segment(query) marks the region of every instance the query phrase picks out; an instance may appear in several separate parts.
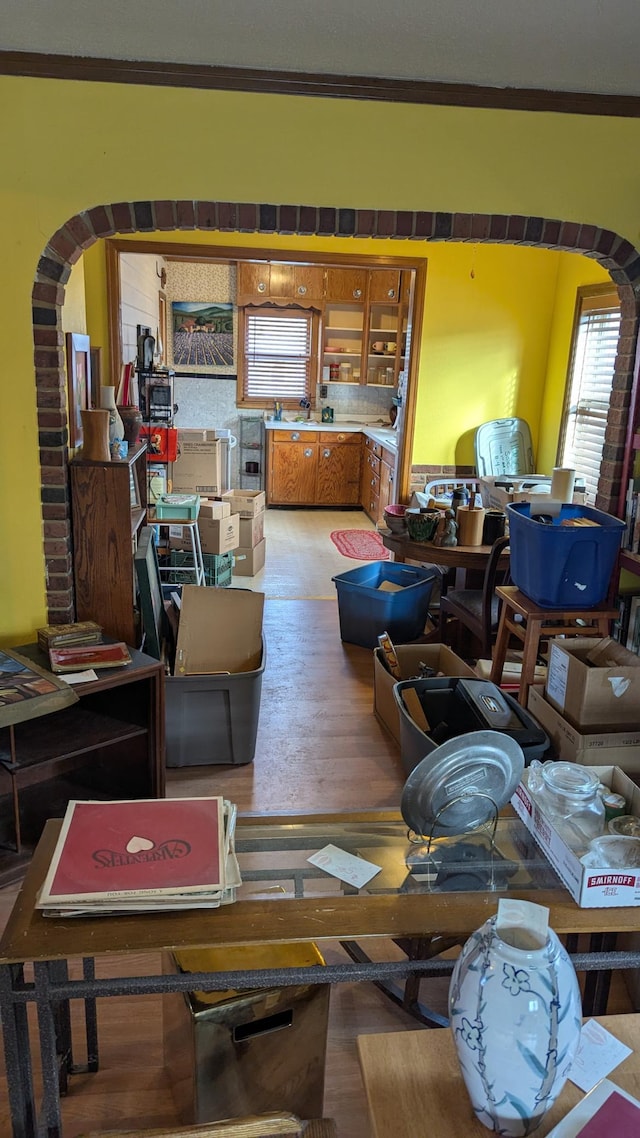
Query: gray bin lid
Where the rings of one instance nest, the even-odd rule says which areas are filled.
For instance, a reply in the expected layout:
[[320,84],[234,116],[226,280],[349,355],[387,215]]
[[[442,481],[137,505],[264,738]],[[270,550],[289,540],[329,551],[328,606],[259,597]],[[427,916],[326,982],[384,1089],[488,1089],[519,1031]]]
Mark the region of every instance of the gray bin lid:
[[475,434],[475,455],[476,469],[478,476],[522,475],[533,474],[535,469],[530,429],[526,421],[520,418],[505,418],[487,422],[478,427]]

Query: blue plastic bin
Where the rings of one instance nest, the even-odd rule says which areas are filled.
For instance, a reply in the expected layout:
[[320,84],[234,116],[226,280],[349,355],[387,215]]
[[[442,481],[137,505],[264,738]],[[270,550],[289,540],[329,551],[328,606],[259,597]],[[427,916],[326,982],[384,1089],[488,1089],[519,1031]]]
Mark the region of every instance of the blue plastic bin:
[[[378,636],[386,630],[396,643],[404,643],[417,639],[424,632],[432,590],[436,575],[432,569],[389,562],[376,561],[333,577],[337,590],[341,640],[368,648],[378,647]],[[378,587],[386,580],[402,587],[395,591],[386,591]]]
[[[553,524],[544,524],[530,517],[530,503],[521,502],[507,505],[510,533],[510,572],[514,584],[541,607],[565,609],[584,609],[597,605],[605,599],[625,526],[621,520],[591,507],[563,503],[559,516],[553,518]],[[582,517],[598,523],[597,527],[574,527],[561,525],[563,519]]]

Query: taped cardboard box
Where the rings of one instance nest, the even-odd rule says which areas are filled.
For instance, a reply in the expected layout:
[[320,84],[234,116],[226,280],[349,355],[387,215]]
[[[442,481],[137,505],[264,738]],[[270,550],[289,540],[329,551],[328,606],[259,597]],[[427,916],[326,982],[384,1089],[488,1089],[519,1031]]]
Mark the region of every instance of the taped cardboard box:
[[634,774],[640,772],[640,729],[627,731],[581,732],[566,720],[545,698],[541,687],[532,686],[529,690],[528,709],[548,734],[557,758],[589,766],[605,763],[618,766],[627,773]]
[[[401,672],[400,680],[410,679],[420,674],[422,662],[437,673],[453,677],[473,677],[476,673],[447,646],[440,644],[419,644],[417,645],[396,645],[395,649]],[[388,672],[384,663],[384,653],[377,647],[374,651],[374,714],[400,746],[400,720],[393,693],[393,687],[399,681]]]
[[201,499],[199,519],[205,518],[219,520],[230,516],[232,511],[230,503],[208,499]]
[[194,430],[180,429],[178,432],[177,457],[172,466],[172,486],[174,491],[186,491],[197,492],[203,495],[220,495],[222,491],[222,440],[215,437],[215,430]]
[[582,730],[605,729],[616,731],[623,729],[640,728],[640,658],[612,638],[597,638],[583,637],[564,640],[556,639],[550,642],[549,668],[545,693],[548,702],[576,727]]
[[240,547],[244,549],[253,548],[259,544],[264,539],[264,510],[253,517],[244,517],[240,516],[239,541]]
[[[536,841],[576,902],[583,908],[613,908],[640,905],[640,873],[637,866],[623,867],[588,867],[583,865],[578,854],[566,844],[552,821],[543,811],[530,793],[528,787],[529,770],[525,770],[522,779],[511,800],[514,809]],[[602,783],[626,799],[628,814],[640,814],[640,789],[616,765],[596,765],[594,769]]]
[[[198,519],[198,527],[203,554],[222,554],[233,551],[239,546],[239,517],[236,513],[219,519],[207,517]],[[192,550],[189,532],[178,526],[171,526],[169,531],[171,549]]]
[[242,517],[252,517],[264,511],[266,506],[266,496],[265,491],[232,489],[220,495],[222,501],[230,501],[232,513],[237,513]]
[[254,576],[264,567],[266,552],[266,539],[263,539],[259,544],[252,548],[242,547],[240,546],[236,549],[234,559],[234,576],[245,576],[250,577]]

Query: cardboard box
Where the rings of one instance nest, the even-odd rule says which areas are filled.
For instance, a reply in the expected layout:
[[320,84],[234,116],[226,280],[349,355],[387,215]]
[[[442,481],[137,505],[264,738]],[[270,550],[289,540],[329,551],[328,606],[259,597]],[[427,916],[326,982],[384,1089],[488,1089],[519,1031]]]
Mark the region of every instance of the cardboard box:
[[187,430],[179,429],[178,434],[178,455],[172,466],[172,485],[174,491],[187,491],[196,492],[206,495],[220,495],[222,486],[222,440],[215,437],[215,432],[210,430]]
[[[528,790],[529,769],[525,769],[522,779],[511,800],[514,809],[538,844],[578,905],[584,908],[611,908],[640,905],[640,870],[636,867],[610,869],[584,866],[575,852],[565,843],[553,824],[534,800]],[[628,813],[640,814],[640,789],[616,766],[594,766],[600,781],[616,793],[623,795],[628,805]]]
[[[505,661],[499,686],[519,688],[522,668],[521,661]],[[491,680],[492,660],[478,659],[475,666],[475,672],[481,679]],[[534,684],[541,684],[545,682],[547,674],[547,665],[536,665],[534,671]]]
[[541,688],[533,686],[529,690],[528,709],[548,734],[557,758],[589,766],[605,763],[618,766],[625,771],[631,773],[640,772],[640,729],[628,731],[611,731],[582,733],[565,719],[545,698]]
[[243,576],[252,577],[262,569],[265,563],[266,547],[266,539],[263,539],[259,544],[252,548],[242,547],[238,547],[235,552],[234,572],[234,576]]
[[201,519],[205,518],[219,520],[231,516],[231,506],[229,502],[216,501],[208,499],[201,499],[199,518]]
[[[508,491],[502,487],[495,486],[496,480],[502,482],[507,481],[506,476],[486,476],[479,480],[479,485],[482,503],[485,508],[504,510],[507,504],[515,502],[529,502],[531,497],[531,490],[526,488],[516,491]],[[582,505],[586,504],[586,492],[574,490],[573,503]],[[514,476],[513,481],[515,485],[525,482],[524,476]],[[535,476],[526,476],[526,482],[529,486],[536,484]],[[538,480],[538,484],[550,483],[550,479],[540,476]]]
[[[199,518],[198,523],[202,552],[208,554],[222,554],[235,550],[239,544],[239,515],[231,515],[220,519],[210,518]],[[170,548],[191,551],[192,547],[190,533],[178,526],[169,527]]]
[[219,590],[186,584],[183,589],[176,655],[175,676],[225,673],[232,674],[255,670],[260,665],[262,656],[262,629],[264,594],[250,590]]
[[253,517],[240,517],[239,543],[241,548],[253,548],[259,544],[264,539],[264,510]]
[[[419,674],[421,662],[446,676],[459,677],[465,676],[475,677],[474,671],[447,646],[440,644],[421,644],[417,645],[399,645],[395,647],[400,667],[402,680],[409,679]],[[383,652],[377,647],[374,651],[374,714],[400,746],[400,721],[393,693],[393,687],[398,681],[387,670],[383,662]]]
[[640,658],[610,638],[581,637],[563,640],[555,639],[550,642],[549,668],[546,686],[546,698],[570,723],[579,728],[620,730],[640,727]]
[[265,491],[232,489],[220,495],[222,501],[230,501],[232,513],[239,513],[241,517],[252,517],[260,513],[265,510],[266,502],[266,496]]

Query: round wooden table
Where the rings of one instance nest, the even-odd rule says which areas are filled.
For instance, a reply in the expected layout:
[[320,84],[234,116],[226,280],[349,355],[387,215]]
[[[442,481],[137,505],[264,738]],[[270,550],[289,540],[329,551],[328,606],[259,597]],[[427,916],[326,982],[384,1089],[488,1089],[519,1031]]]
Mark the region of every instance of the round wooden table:
[[[408,560],[440,565],[455,571],[455,588],[480,587],[491,549],[490,545],[474,546],[437,546],[430,542],[416,542],[403,535],[397,535],[385,530],[379,530],[383,545],[393,553],[397,562]],[[499,567],[507,569],[509,562],[509,550],[505,548],[499,562]],[[476,578],[473,582],[467,579],[467,574]]]

